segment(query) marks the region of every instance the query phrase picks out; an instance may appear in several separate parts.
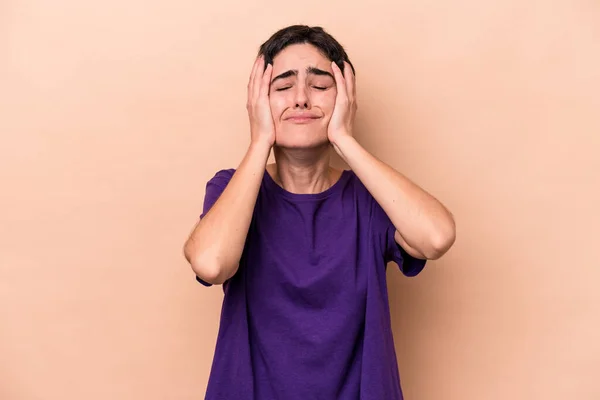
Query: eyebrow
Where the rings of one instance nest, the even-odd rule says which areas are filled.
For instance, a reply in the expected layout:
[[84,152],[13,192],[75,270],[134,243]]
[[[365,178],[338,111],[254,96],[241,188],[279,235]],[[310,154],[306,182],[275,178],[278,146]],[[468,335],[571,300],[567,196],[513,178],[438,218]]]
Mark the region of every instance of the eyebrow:
[[[309,74],[321,76],[328,76],[335,80],[334,76],[330,72],[314,67],[309,66],[306,69],[307,74]],[[297,76],[298,74],[298,70],[289,70],[285,72],[280,74],[274,78],[272,79],[271,84],[272,84],[277,80],[287,78],[291,76]]]

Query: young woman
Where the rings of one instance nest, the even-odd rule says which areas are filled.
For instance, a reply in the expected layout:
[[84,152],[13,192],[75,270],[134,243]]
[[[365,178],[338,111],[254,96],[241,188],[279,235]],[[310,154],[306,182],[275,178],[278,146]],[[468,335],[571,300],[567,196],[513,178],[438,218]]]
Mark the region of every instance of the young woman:
[[[386,280],[386,265],[393,260],[407,277],[419,274],[428,259],[439,259],[455,241],[455,226],[452,214],[434,197],[365,150],[353,137],[353,120],[357,108],[354,69],[341,45],[320,27],[291,26],[277,32],[261,46],[248,83],[248,108],[251,139],[246,155],[236,169],[220,170],[207,184],[203,213],[183,249],[199,282],[205,285],[223,284],[224,298],[220,326],[206,399],[286,399],[363,399],[386,400],[402,399],[402,395],[390,321]],[[329,166],[332,147],[351,168],[343,171]],[[266,165],[272,148],[276,162]]]

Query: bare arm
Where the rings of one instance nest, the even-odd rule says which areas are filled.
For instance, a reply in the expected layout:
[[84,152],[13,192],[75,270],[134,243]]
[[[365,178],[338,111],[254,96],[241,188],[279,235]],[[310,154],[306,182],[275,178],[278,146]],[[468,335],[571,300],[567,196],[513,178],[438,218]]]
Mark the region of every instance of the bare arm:
[[406,177],[369,153],[354,139],[352,129],[354,116],[357,108],[356,101],[355,78],[350,67],[346,64],[343,72],[332,62],[337,89],[336,105],[328,130],[329,139],[337,152],[349,165],[374,198],[381,206],[396,228],[395,241],[413,257],[425,259],[436,259],[445,254],[455,241],[455,222],[453,216],[442,203]]
[[437,259],[447,252],[454,242],[455,238],[455,223],[452,214],[435,198],[406,177],[369,153],[352,136],[345,136],[336,143],[336,148],[375,199],[381,206],[396,228],[395,239],[409,254],[415,257],[425,259]]
[[212,284],[221,284],[234,275],[238,268],[248,232],[261,183],[275,135],[268,97],[268,92],[272,68],[270,64],[265,70],[262,56],[255,61],[248,85],[248,100],[247,104],[251,125],[251,143],[245,156],[223,192],[211,208],[197,224],[184,245],[184,254],[197,276],[206,282]]
[[261,182],[270,150],[268,146],[251,145],[239,167],[234,174],[224,191],[212,207],[198,223],[184,246],[184,253],[196,275],[205,281],[212,284],[221,284],[236,273],[244,246]]

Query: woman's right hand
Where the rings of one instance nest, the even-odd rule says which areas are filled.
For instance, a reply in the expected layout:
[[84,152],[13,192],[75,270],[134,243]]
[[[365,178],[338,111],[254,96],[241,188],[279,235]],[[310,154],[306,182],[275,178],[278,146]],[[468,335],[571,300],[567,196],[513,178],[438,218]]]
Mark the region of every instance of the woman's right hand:
[[250,120],[251,136],[252,143],[257,144],[264,144],[272,147],[275,141],[275,128],[270,108],[269,95],[270,82],[272,74],[272,66],[270,63],[265,70],[264,63],[265,63],[264,56],[259,56],[256,60],[253,67],[248,84],[248,93],[247,108]]

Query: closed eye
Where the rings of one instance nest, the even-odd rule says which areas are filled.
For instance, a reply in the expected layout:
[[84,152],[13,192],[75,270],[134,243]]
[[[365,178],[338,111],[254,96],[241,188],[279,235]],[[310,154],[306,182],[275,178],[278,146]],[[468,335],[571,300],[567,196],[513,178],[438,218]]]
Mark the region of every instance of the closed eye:
[[[328,87],[318,86],[313,86],[314,89],[318,90],[323,91],[328,89]],[[287,90],[291,88],[291,86],[287,86],[283,87],[275,89],[277,91],[283,91]]]

